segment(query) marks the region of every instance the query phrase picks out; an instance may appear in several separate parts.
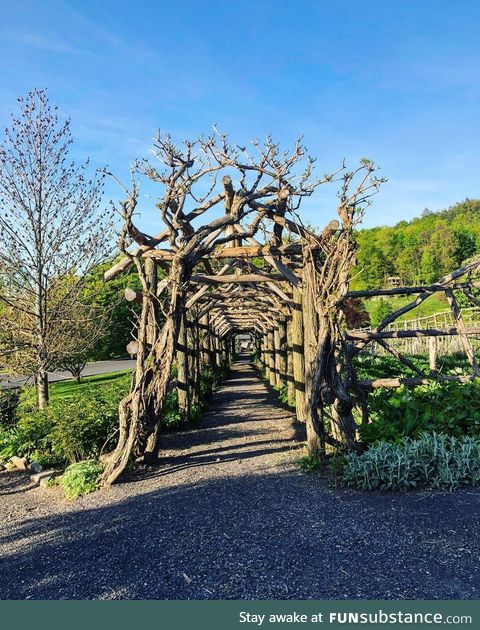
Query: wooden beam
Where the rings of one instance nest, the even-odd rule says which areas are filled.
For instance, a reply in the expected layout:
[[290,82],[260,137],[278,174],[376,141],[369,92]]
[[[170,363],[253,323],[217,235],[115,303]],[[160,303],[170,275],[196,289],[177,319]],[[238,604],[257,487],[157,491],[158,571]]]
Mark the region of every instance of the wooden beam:
[[380,379],[359,381],[355,383],[355,387],[359,387],[366,390],[371,390],[381,388],[387,388],[389,389],[396,388],[402,385],[409,386],[413,386],[426,385],[433,382],[468,382],[476,379],[477,375],[463,375],[461,376],[438,376],[430,378],[410,377],[412,378],[386,378]]
[[[450,328],[445,330],[431,329],[411,330],[389,331],[376,332],[372,331],[345,331],[345,338],[349,340],[363,340],[367,341],[379,339],[407,338],[426,337],[454,336],[459,334],[457,328]],[[480,327],[465,327],[465,334],[470,335],[480,335]]]
[[213,285],[229,283],[230,284],[238,284],[264,282],[287,282],[286,278],[280,274],[252,274],[236,275],[232,274],[223,276],[212,276],[201,274],[195,274],[191,276],[191,282],[195,283]]
[[442,291],[457,290],[480,287],[480,282],[474,282],[458,283],[446,286],[441,284],[425,285],[409,287],[398,287],[387,289],[377,289],[367,290],[349,291],[343,299],[350,298],[359,298],[381,296],[408,295],[422,293],[428,291]]

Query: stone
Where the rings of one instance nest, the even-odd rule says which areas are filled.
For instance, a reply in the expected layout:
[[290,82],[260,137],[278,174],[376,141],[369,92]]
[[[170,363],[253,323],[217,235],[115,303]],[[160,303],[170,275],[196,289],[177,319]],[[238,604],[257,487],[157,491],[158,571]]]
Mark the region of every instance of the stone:
[[0,464],[0,471],[5,471],[6,469],[6,463],[5,465],[2,461]]
[[57,471],[51,470],[47,471],[42,471],[31,475],[30,478],[31,481],[36,484],[42,486],[46,485],[51,478],[55,476],[56,472]]
[[12,471],[17,470],[17,467],[12,462],[8,462],[5,466],[5,470],[8,471]]
[[36,462],[32,462],[29,466],[29,470],[33,473],[39,473],[43,471],[43,469],[42,465]]
[[11,457],[10,461],[15,467],[16,468],[22,470],[26,470],[27,468],[27,461],[26,457],[22,457],[22,458],[16,456],[12,456],[14,457]]

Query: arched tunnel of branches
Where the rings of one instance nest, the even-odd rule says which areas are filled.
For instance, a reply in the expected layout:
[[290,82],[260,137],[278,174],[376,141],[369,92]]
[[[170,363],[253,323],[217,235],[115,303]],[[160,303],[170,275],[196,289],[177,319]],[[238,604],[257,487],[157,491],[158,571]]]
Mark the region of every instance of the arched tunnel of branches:
[[[282,152],[270,138],[264,143],[256,142],[248,149],[231,144],[225,135],[217,134],[176,146],[168,136],[157,135],[153,160],[136,163],[129,186],[123,187],[124,200],[117,208],[124,222],[118,242],[123,257],[106,273],[107,281],[134,265],[141,282],[142,291],[126,290],[126,298],[141,304],[135,341],[129,346],[137,361],[130,394],[120,403],[119,443],[106,460],[102,483],[111,484],[125,468],[131,456],[142,457],[147,463],[158,458],[162,412],[169,387],[177,387],[180,411],[186,417],[199,395],[201,364],[206,364],[217,371],[228,365],[235,350],[235,337],[248,332],[254,340],[257,356],[271,384],[286,388],[298,421],[305,423],[309,453],[322,457],[328,445],[359,449],[353,410],[356,405],[361,411],[363,422],[368,422],[368,392],[377,387],[395,387],[408,379],[414,386],[436,376],[413,367],[416,378],[357,381],[353,359],[371,343],[378,343],[407,366],[410,360],[388,344],[394,337],[411,336],[459,335],[472,368],[472,374],[445,378],[470,379],[479,373],[469,336],[480,332],[466,329],[453,290],[461,290],[470,295],[477,283],[470,277],[480,266],[477,260],[429,286],[358,292],[349,292],[349,282],[355,261],[355,229],[382,182],[373,163],[365,159],[351,171],[343,164],[334,172],[316,178],[313,161],[298,142],[290,152]],[[388,331],[388,325],[437,291],[445,291],[457,325],[449,331]],[[345,307],[349,299],[393,293],[413,296],[411,302],[369,331],[348,331]],[[337,186],[336,218],[318,232],[306,227],[301,220],[300,203],[323,185]],[[145,210],[140,184],[144,177],[155,187],[156,209],[160,230],[152,237],[137,226],[137,213]],[[318,223],[325,222],[329,210],[318,212]],[[176,379],[172,378],[172,364],[177,363]],[[468,281],[457,282],[464,275]]]

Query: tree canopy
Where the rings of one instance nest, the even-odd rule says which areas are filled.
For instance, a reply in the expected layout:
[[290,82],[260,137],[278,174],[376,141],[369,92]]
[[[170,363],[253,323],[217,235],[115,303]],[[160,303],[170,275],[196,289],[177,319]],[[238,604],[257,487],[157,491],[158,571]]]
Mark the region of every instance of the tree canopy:
[[410,221],[402,221],[392,227],[378,227],[360,230],[357,234],[358,243],[357,266],[353,273],[352,289],[372,289],[386,286],[389,277],[398,276],[402,285],[428,284],[434,282],[449,271],[459,266],[474,255],[480,252],[480,199],[466,199],[445,210],[434,212],[426,209],[421,216]]

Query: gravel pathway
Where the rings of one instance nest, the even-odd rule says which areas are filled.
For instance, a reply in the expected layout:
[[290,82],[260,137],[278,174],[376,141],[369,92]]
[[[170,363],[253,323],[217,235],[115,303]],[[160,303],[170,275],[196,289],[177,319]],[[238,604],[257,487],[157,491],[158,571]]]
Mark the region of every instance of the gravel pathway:
[[23,473],[0,473],[0,599],[121,599],[290,599],[478,599],[480,594],[478,521],[480,514],[480,491],[466,490],[455,493],[365,494],[330,489],[316,476],[299,473],[293,463],[301,452],[301,437],[290,413],[281,408],[247,362],[241,359],[215,398],[199,430],[165,436],[162,465],[138,473],[119,485],[69,503],[57,491],[32,487]]

